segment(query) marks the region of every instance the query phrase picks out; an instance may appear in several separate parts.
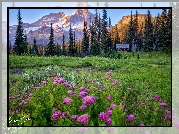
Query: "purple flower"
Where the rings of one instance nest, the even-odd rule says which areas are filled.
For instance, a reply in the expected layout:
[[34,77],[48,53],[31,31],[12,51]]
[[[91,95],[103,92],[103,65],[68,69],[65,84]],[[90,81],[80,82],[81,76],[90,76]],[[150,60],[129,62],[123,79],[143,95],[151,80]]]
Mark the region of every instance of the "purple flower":
[[57,123],[58,118],[61,116],[61,112],[59,112],[59,111],[55,109],[53,114],[52,117],[55,123],[56,121]]
[[44,86],[45,84],[49,84],[48,83],[47,81],[43,81]]
[[63,100],[63,104],[71,104],[73,101],[71,98],[67,97]]
[[114,82],[112,83],[117,83],[119,81],[116,79],[112,81]]
[[130,123],[131,122],[135,120],[135,116],[132,114],[128,115],[127,116],[126,122]]
[[163,107],[168,108],[168,105],[166,103],[162,102],[160,104],[161,109]]
[[122,84],[119,84],[118,86],[119,88],[122,87]]
[[147,103],[149,100],[149,98],[146,98]]
[[53,82],[52,86],[56,86],[57,84],[56,80],[55,82]]
[[82,98],[88,95],[88,93],[83,91],[79,93],[78,96],[80,98]]
[[66,88],[70,87],[70,84],[66,83],[64,83],[64,85]]
[[132,88],[127,88],[128,91],[132,90],[130,89]]
[[108,117],[106,113],[104,112],[100,112],[100,115],[99,113],[98,118],[102,121],[106,121],[106,120]]
[[139,124],[139,126],[146,126],[143,124]]
[[112,115],[112,110],[109,110],[106,112],[109,117],[113,116]]
[[106,124],[108,125],[112,124],[112,119],[111,118],[107,118],[105,121]]
[[87,114],[83,114],[85,115],[82,115],[77,118],[77,122],[80,123],[84,124],[88,124],[90,116]]
[[106,102],[107,101],[111,100],[111,98],[109,94],[106,98]]
[[165,114],[170,114],[171,112],[169,110],[165,110]]
[[107,75],[109,77],[113,76],[112,75],[112,72],[108,72]]
[[68,90],[68,92],[66,93],[74,95],[76,93],[72,90]]
[[33,96],[32,92],[31,94],[30,92],[29,97]]
[[56,78],[55,81],[59,83],[64,83],[66,81],[62,78]]
[[171,121],[171,116],[166,116],[166,120]]
[[61,118],[62,116],[62,118],[68,115],[68,113],[66,112],[62,112]]
[[115,104],[111,104],[110,108],[111,106],[111,109],[117,108],[119,107]]
[[57,75],[55,74],[50,74],[49,77],[53,77]]
[[95,97],[93,96],[86,96],[82,98],[83,103],[86,105],[93,105],[95,100]]
[[88,92],[89,89],[86,87],[87,88],[83,87],[80,87],[80,91]]
[[10,100],[13,99],[15,98],[12,96],[12,93],[9,97]]
[[116,83],[112,83],[111,86],[114,86],[115,84]]
[[76,121],[78,117],[78,115],[72,115],[71,118],[72,121]]
[[159,95],[155,95],[153,98],[156,100],[160,100],[160,96]]
[[83,105],[81,107],[80,105],[80,110],[85,111],[87,106]]

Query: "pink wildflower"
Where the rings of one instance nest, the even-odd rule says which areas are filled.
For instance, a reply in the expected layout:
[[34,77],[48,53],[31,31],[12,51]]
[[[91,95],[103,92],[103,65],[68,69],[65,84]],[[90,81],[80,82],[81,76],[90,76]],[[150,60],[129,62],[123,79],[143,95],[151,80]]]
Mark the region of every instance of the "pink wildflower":
[[85,96],[85,98],[84,96],[82,100],[85,105],[93,105],[95,100],[95,97],[93,96]]
[[67,97],[63,100],[63,104],[71,104],[73,101],[71,98]]
[[83,114],[85,115],[82,115],[77,118],[77,122],[80,123],[84,124],[88,124],[90,116],[87,114]]

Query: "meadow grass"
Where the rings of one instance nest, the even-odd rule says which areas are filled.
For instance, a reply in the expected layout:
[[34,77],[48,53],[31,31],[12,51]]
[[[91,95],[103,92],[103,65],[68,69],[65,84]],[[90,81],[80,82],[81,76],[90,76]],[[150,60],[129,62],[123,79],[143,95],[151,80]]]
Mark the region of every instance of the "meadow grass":
[[[55,57],[19,56],[9,55],[9,74],[10,112],[10,125],[13,126],[138,126],[142,124],[146,126],[171,126],[170,114],[171,106],[171,54],[155,52],[150,53],[139,53],[141,58],[137,59],[137,53],[134,54],[130,53],[122,53],[122,59],[113,59],[97,57],[87,57],[83,58],[73,57]],[[82,97],[79,98],[80,91],[87,90],[88,96],[93,96],[96,98],[90,101],[90,104],[86,104]],[[64,105],[63,100],[68,97],[73,100],[68,103]],[[63,78],[64,82],[56,82],[54,78]],[[83,116],[73,120],[74,115]],[[84,111],[79,108],[85,105],[86,107]],[[153,97],[157,95],[161,98],[158,100]],[[81,117],[86,120],[86,124],[82,121]],[[50,74],[56,74],[52,77],[49,77]],[[25,118],[31,118],[27,122]],[[166,102],[166,106],[162,104]],[[112,111],[112,115],[108,113]],[[19,120],[16,122],[12,121],[14,120]],[[90,116],[85,116],[86,113]],[[35,87],[39,89],[34,90]]]

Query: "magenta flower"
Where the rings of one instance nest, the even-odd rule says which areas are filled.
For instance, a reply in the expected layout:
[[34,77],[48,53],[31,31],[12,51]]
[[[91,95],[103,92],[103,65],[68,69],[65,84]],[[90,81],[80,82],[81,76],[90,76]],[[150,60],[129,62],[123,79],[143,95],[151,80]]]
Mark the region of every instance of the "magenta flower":
[[62,118],[68,115],[68,113],[66,112],[62,112],[61,116]]
[[102,121],[106,121],[106,120],[108,117],[106,113],[104,112],[100,112],[100,115],[99,113],[98,118]]
[[93,96],[86,96],[82,98],[83,103],[86,105],[93,105],[95,101],[95,97]]
[[112,83],[118,83],[118,80],[116,79],[112,81],[114,82]]
[[30,92],[29,97],[33,96],[32,92],[31,94]]
[[149,100],[149,98],[146,98],[147,103]]
[[43,81],[44,86],[45,84],[49,84],[48,83],[47,81]]
[[112,116],[112,110],[109,110],[105,113],[110,117]]
[[112,75],[112,72],[108,72],[107,75],[109,77],[113,76]]
[[64,83],[64,85],[66,88],[70,87],[70,84],[66,83]]
[[156,100],[160,100],[161,97],[159,95],[155,95],[153,98]]
[[87,107],[88,106],[83,105],[81,107],[80,105],[80,110],[85,111]]
[[86,87],[87,88],[83,87],[80,87],[80,91],[88,92],[89,89]]
[[52,117],[55,123],[56,121],[57,123],[58,118],[61,116],[61,112],[59,112],[59,111],[55,109],[53,114]]
[[68,90],[67,93],[70,94],[74,95],[76,93],[72,90]]
[[119,107],[115,104],[111,104],[111,106],[110,106],[112,109],[117,108]]
[[135,120],[135,116],[132,114],[128,115],[127,116],[126,122],[130,123],[131,122]]
[[132,88],[127,88],[128,91],[132,90],[130,89]]
[[107,125],[111,125],[112,123],[112,119],[111,118],[107,118],[105,121],[105,122]]
[[112,83],[111,86],[114,86],[115,84],[116,83]]
[[64,83],[66,81],[62,78],[58,78],[57,81],[59,83]]
[[90,116],[87,114],[83,114],[85,115],[82,115],[77,118],[77,122],[80,123],[84,124],[88,124]]
[[140,102],[139,102],[135,105],[140,106]]
[[171,116],[166,116],[166,120],[171,121]]
[[88,95],[88,93],[83,91],[79,93],[78,96],[80,98],[82,98]]
[[57,82],[53,82],[52,86],[56,86],[57,84]]
[[165,114],[170,114],[171,112],[169,110],[165,110]]
[[71,118],[72,121],[76,121],[78,117],[78,115],[72,115]]
[[106,98],[106,102],[107,101],[111,100],[111,98],[109,94]]
[[9,97],[10,100],[13,99],[15,98],[12,96],[12,93]]
[[63,100],[63,104],[71,104],[73,101],[71,98],[67,97]]
[[161,109],[163,107],[168,108],[168,105],[165,103],[161,102],[160,105]]
[[140,124],[139,126],[146,126],[144,124]]
[[119,88],[122,87],[122,84],[119,84],[118,86]]

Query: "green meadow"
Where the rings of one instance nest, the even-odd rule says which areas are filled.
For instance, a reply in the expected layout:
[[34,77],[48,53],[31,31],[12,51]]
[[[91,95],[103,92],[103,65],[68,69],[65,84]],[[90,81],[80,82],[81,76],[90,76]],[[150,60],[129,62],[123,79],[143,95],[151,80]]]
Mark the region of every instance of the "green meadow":
[[10,126],[171,126],[171,57],[170,53],[155,52],[135,53],[126,52],[128,53],[121,53],[122,57],[119,59],[114,59],[91,56],[83,58],[74,57],[56,56],[52,57],[34,56],[21,56],[9,55],[9,114],[10,118],[9,123]]

